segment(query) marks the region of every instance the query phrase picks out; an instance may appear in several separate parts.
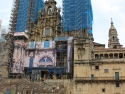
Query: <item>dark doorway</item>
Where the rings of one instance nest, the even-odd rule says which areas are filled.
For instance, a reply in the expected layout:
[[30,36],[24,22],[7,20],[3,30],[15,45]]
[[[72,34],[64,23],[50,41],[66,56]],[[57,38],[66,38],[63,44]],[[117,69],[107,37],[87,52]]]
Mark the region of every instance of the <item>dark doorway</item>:
[[41,71],[41,78],[43,79],[47,79],[48,77],[48,71]]

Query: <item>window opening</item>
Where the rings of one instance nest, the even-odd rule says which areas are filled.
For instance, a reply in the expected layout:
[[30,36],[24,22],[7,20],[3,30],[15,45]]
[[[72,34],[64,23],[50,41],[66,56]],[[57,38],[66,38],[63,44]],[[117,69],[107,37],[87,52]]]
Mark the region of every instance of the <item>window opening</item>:
[[120,87],[120,84],[118,83],[116,83],[116,87]]
[[94,74],[91,74],[91,80],[94,80]]
[[109,73],[109,70],[108,69],[104,69],[104,73]]
[[99,58],[98,54],[95,54],[95,58],[98,59]]
[[123,54],[121,52],[119,55],[119,58],[123,58]]
[[31,94],[31,90],[26,90],[26,94]]
[[104,89],[103,87],[102,92],[105,92],[105,88]]
[[114,35],[113,37],[113,42],[114,40]]
[[95,69],[99,69],[99,66],[95,66]]
[[119,72],[115,72],[115,80],[119,80]]
[[50,28],[45,28],[44,35],[46,36],[50,36]]

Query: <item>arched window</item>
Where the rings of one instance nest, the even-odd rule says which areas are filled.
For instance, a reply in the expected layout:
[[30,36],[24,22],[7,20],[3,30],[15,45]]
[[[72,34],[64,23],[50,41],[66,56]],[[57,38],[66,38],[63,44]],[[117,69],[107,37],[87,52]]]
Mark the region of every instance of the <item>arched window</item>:
[[97,54],[95,54],[95,59],[98,59],[99,57],[99,55]]
[[80,54],[81,54],[80,48],[78,48],[77,53]]
[[116,52],[114,55],[114,58],[118,58],[118,54]]
[[103,54],[100,54],[100,58],[103,59]]
[[77,51],[78,57],[78,59],[81,59],[81,52],[79,47]]
[[114,58],[113,57],[113,54],[111,54],[113,53],[109,54],[110,59]]
[[47,39],[44,43],[44,48],[49,48],[50,47],[50,43]]
[[81,53],[84,54],[85,54],[85,49],[83,48],[81,48]]
[[85,53],[85,49],[83,48],[78,48],[77,52],[78,56],[78,59],[82,59],[82,58]]
[[119,58],[123,58],[123,53],[119,53]]
[[109,58],[107,53],[106,55],[105,53],[104,58],[107,59]]
[[113,42],[115,38],[113,35]]

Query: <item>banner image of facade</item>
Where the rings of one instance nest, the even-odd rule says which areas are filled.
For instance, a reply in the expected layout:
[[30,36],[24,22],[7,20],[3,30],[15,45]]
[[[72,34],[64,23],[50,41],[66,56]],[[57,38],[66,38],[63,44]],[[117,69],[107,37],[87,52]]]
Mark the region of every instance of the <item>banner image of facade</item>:
[[[12,72],[15,73],[23,73],[25,67],[26,68],[32,68],[30,69],[34,68],[49,67],[58,67],[58,63],[57,60],[58,62],[57,54],[58,56],[57,52],[59,51],[60,55],[61,54],[62,48],[58,47],[60,46],[59,44],[57,48],[56,45],[57,40],[59,41],[61,41],[57,39],[56,41],[52,41],[36,42],[34,41],[30,42],[26,42],[23,40],[16,40],[14,43],[14,49],[13,58],[13,62],[12,66],[13,64]],[[62,49],[67,49],[66,52],[66,57],[65,57],[67,61],[66,61],[67,63],[60,67],[67,69],[65,71],[65,72],[70,73],[72,69],[71,67],[72,65],[72,51],[73,51],[72,49],[73,37],[68,37],[64,40],[67,43],[65,48]],[[59,50],[60,48],[61,50]],[[61,62],[60,60],[59,62]]]
[[25,59],[24,67],[34,67],[35,65],[34,66],[35,58],[35,51],[26,51],[25,58]]
[[25,60],[25,50],[26,42],[25,44],[24,40],[15,40],[14,43],[14,47],[13,58],[13,62],[12,66],[13,64],[12,72],[15,73],[23,73],[23,71]]
[[28,43],[27,47],[29,47],[26,49],[54,49],[56,45],[55,41],[47,41],[49,40],[42,42],[37,42],[33,41]]
[[36,44],[35,46],[35,41],[31,42],[29,42],[29,45],[28,45],[30,49],[35,49],[36,47],[35,48]]
[[36,51],[38,50],[34,51],[27,51],[28,54],[26,54],[25,58],[26,56],[25,60],[26,58],[25,65],[24,67],[30,67],[28,68],[39,67],[45,67],[49,66],[54,67],[56,66],[56,54],[55,49],[50,49],[44,50],[46,49],[42,49],[40,50]]

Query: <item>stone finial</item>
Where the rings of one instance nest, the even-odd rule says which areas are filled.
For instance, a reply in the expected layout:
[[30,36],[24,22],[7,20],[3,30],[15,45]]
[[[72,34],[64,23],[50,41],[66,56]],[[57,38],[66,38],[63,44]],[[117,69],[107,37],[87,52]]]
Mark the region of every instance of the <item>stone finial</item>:
[[111,27],[114,27],[114,24],[112,18],[111,19]]
[[61,7],[59,5],[58,10],[58,12],[61,12]]
[[111,19],[111,24],[110,31],[112,29],[116,29],[114,26],[114,24],[112,18]]

